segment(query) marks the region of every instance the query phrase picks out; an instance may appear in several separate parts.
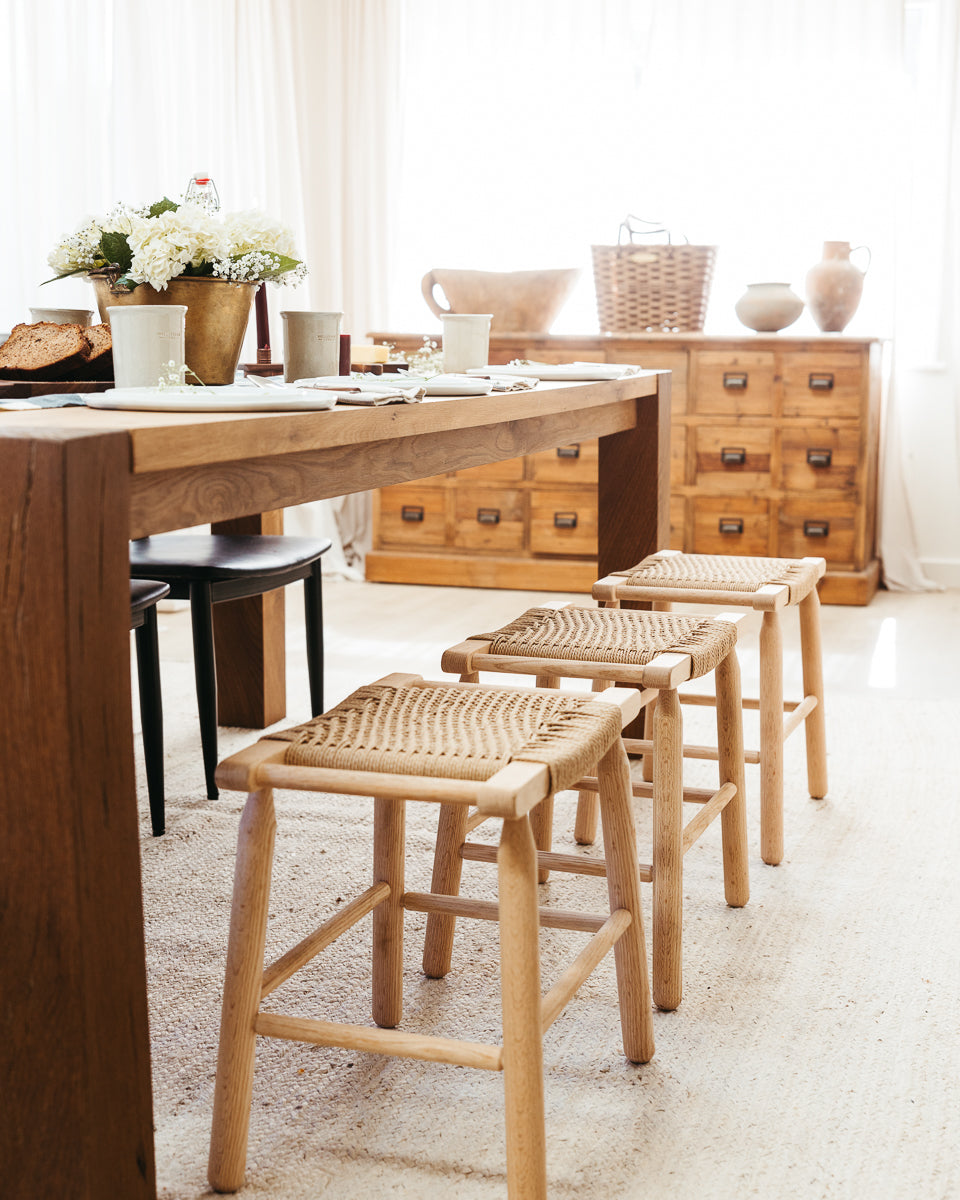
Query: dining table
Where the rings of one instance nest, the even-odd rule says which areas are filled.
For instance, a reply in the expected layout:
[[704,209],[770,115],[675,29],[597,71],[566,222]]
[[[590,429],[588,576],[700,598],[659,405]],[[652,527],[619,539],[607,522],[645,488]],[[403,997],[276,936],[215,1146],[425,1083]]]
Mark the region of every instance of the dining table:
[[[338,404],[327,411],[182,413],[105,410],[82,405],[0,412],[0,928],[0,1157],[4,1197],[146,1200],[156,1195],[146,971],[131,700],[128,575],[130,539],[210,523],[219,530],[277,531],[283,508],[525,455],[599,437],[599,574],[627,566],[669,542],[670,374],[647,370],[617,380],[541,383],[531,390],[366,407]],[[283,594],[219,606],[217,638],[221,722],[258,728],[283,718]],[[391,624],[403,617],[391,604]]]

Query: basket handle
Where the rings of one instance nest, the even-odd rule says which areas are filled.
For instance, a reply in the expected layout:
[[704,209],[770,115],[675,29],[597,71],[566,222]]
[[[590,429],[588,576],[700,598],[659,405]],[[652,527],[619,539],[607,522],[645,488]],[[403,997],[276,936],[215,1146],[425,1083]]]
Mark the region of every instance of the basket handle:
[[[650,221],[628,214],[625,219],[621,222],[618,233],[618,246],[623,245],[623,239],[625,230],[630,244],[634,244],[636,239],[642,237],[650,237],[660,234],[666,235],[668,245],[673,244],[673,236],[671,232],[662,222]],[[680,235],[683,239],[684,243],[689,244],[689,238],[684,235]],[[651,228],[643,229],[635,228],[635,225],[649,226]]]

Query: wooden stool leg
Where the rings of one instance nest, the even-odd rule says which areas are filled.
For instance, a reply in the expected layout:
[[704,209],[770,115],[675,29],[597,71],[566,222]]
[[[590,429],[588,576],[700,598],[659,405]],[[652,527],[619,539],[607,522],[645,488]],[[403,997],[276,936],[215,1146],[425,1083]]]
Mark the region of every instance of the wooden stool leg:
[[306,647],[311,703],[311,715],[316,716],[324,712],[324,645],[321,560],[317,558],[312,567],[311,574],[304,579],[304,600]]
[[405,801],[376,797],[374,803],[373,880],[387,882],[391,894],[373,910],[372,1014],[377,1026],[394,1028],[402,1019],[403,999],[403,949],[404,915],[402,900],[404,889],[405,829]]
[[[530,820],[536,846],[539,851],[549,852],[552,847],[552,842],[554,807],[554,796],[551,794],[530,813]],[[539,688],[558,688],[561,681],[558,676],[547,675],[535,677],[535,685]],[[549,880],[549,868],[538,868],[538,883],[543,884]]]
[[218,1192],[235,1192],[244,1182],[255,1053],[254,1020],[259,1007],[276,822],[271,788],[249,794],[240,824],[224,988],[208,1173],[209,1184]]
[[621,1025],[625,1055],[632,1062],[648,1062],[654,1053],[653,1021],[642,914],[629,764],[622,742],[617,740],[599,763],[598,771],[608,889],[611,912],[622,907],[631,913],[632,923],[615,945],[615,952]]
[[654,755],[656,767],[653,786],[653,998],[659,1008],[671,1011],[679,1005],[682,995],[682,821],[682,719],[677,691],[671,689],[659,691],[654,720]]
[[536,848],[528,819],[504,820],[498,852],[498,874],[506,1137],[508,1197],[512,1200],[547,1200],[544,1115],[542,1037],[536,869]]
[[[462,865],[460,849],[466,837],[468,814],[466,806],[451,804],[441,804],[431,886],[431,893],[455,896],[459,894]],[[446,914],[430,913],[427,922],[422,963],[424,974],[430,978],[443,978],[450,970],[455,929],[455,917]]]
[[[644,716],[644,731],[643,736],[645,740],[653,740],[654,718],[657,699],[656,696],[647,707]],[[654,755],[648,754],[641,756],[642,778],[645,782],[652,782],[654,775]],[[658,612],[667,612],[672,611],[672,601],[652,601],[650,610]]]
[[[596,836],[598,809],[598,798],[596,793],[588,791],[580,791],[578,797],[574,833],[575,840],[578,844],[589,845],[594,843]],[[610,685],[609,681],[597,679],[592,682],[591,691],[596,692],[604,691]]]
[[165,830],[165,802],[162,700],[159,661],[157,617],[156,605],[152,605],[143,612],[144,622],[135,631],[142,734],[152,832],[153,836],[161,836]]
[[818,704],[806,718],[805,725],[808,789],[811,797],[819,799],[827,794],[827,765],[820,612],[820,601],[815,587],[799,604],[803,685],[804,694],[816,696]]
[[760,635],[760,764],[761,786],[761,857],[768,865],[778,865],[783,858],[783,691],[782,630],[778,612],[770,611],[763,614]]
[[749,879],[741,691],[739,663],[735,651],[731,651],[718,665],[715,672],[716,700],[716,713],[720,783],[731,782],[736,786],[736,794],[724,807],[721,814],[722,846],[725,896],[728,905],[739,908],[749,901]]

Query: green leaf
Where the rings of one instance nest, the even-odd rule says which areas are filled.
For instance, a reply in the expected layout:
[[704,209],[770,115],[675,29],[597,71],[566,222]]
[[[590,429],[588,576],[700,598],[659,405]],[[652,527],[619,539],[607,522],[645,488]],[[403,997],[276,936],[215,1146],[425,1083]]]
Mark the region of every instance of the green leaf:
[[121,271],[126,272],[130,267],[132,260],[132,255],[126,234],[118,232],[103,232],[101,239],[99,249],[107,264],[115,264],[120,267]]
[[271,271],[264,273],[263,278],[266,279],[274,278],[285,274],[293,270],[299,265],[299,261],[287,256],[270,251],[269,253],[278,259],[278,266]]
[[79,274],[86,274],[90,269],[84,265],[71,271],[65,272],[50,279],[41,282],[40,286],[56,281],[60,279],[67,278]]
[[180,206],[165,196],[164,198],[150,206],[148,214],[149,218],[155,218],[168,211],[176,211]]

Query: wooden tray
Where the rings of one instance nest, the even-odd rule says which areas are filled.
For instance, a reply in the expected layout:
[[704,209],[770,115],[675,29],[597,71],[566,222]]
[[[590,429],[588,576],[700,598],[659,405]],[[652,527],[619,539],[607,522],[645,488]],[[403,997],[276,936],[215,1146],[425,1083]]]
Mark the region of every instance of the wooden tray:
[[82,381],[53,380],[49,381],[18,381],[0,380],[0,399],[28,399],[35,396],[51,394],[101,392],[116,386],[112,380]]

